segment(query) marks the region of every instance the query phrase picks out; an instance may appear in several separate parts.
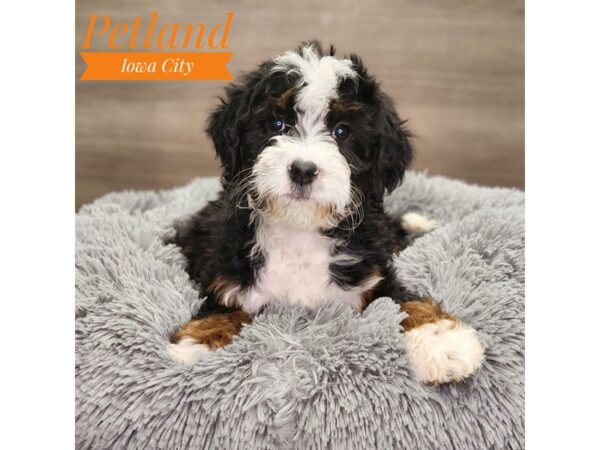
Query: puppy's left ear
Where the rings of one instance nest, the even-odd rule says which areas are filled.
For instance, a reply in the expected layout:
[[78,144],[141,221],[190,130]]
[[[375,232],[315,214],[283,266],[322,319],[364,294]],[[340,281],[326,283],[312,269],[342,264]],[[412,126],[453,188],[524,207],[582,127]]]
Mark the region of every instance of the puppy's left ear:
[[402,181],[405,172],[412,160],[413,152],[410,141],[411,135],[409,131],[404,128],[404,122],[398,117],[390,97],[381,92],[379,114],[377,121],[376,155],[372,175],[372,188],[376,200],[381,201],[386,190],[391,193]]

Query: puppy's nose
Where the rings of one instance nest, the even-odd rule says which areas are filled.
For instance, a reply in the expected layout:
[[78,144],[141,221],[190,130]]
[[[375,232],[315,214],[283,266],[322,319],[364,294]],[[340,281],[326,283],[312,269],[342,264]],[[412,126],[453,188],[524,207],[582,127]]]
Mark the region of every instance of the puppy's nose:
[[311,183],[316,177],[319,171],[317,166],[313,162],[300,160],[299,159],[292,162],[288,169],[290,178],[293,182],[299,185],[303,186]]

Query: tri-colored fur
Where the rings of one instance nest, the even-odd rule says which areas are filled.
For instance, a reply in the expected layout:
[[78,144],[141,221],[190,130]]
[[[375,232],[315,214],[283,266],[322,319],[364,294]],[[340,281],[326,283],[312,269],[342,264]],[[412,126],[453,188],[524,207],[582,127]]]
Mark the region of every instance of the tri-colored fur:
[[[392,103],[355,54],[339,60],[333,48],[327,49],[312,41],[267,62],[226,89],[226,96],[210,117],[208,131],[223,166],[222,191],[219,197],[180,226],[174,240],[188,260],[187,273],[199,284],[204,301],[198,315],[174,335],[171,350],[175,359],[188,362],[204,352],[224,346],[264,307],[272,303],[299,304],[311,309],[330,299],[346,303],[359,312],[375,299],[386,295],[399,303],[408,316],[402,323],[413,353],[417,374],[423,381],[440,382],[461,379],[471,374],[479,365],[484,352],[476,336],[431,299],[423,299],[403,286],[392,265],[392,256],[406,247],[409,233],[429,232],[434,223],[418,215],[407,215],[402,222],[386,215],[383,205],[384,193],[398,187],[412,158],[410,136]],[[466,354],[453,351],[456,344],[471,349]],[[469,361],[455,361],[457,353]],[[184,353],[192,350],[194,358]]]
[[[231,343],[233,337],[239,333],[243,325],[251,324],[252,319],[250,315],[240,310],[235,310],[231,312],[211,314],[206,317],[190,321],[186,324],[173,336],[172,341],[176,343],[185,338],[192,339],[207,346],[212,350],[222,347]],[[444,319],[456,321],[454,317],[443,311],[441,307],[430,299],[408,301],[402,304],[402,310],[409,314],[401,323],[404,330],[408,331],[425,324],[434,323]],[[371,302],[366,300],[365,306]]]

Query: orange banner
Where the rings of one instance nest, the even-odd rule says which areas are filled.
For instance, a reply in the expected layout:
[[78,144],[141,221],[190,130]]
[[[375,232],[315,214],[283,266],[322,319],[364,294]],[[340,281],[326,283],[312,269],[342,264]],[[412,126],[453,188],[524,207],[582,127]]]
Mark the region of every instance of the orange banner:
[[231,52],[164,52],[160,53],[144,52],[80,52],[87,65],[85,72],[81,75],[81,80],[231,80],[232,76],[226,65],[232,56]]

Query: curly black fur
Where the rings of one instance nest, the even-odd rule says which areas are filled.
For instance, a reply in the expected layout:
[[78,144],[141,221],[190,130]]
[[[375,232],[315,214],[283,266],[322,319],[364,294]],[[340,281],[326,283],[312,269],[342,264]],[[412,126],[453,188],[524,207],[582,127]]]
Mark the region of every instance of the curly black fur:
[[[265,125],[275,114],[290,120],[294,118],[293,100],[286,106],[273,104],[272,99],[279,97],[298,82],[297,76],[271,72],[272,62],[265,62],[256,70],[242,77],[241,81],[226,88],[225,96],[210,117],[207,130],[222,165],[222,191],[218,199],[201,210],[179,229],[175,241],[188,259],[187,270],[191,278],[200,283],[202,296],[207,295],[206,287],[220,276],[244,288],[252,286],[265,259],[261,256],[249,256],[255,233],[255,226],[242,184],[258,156],[274,134]],[[352,130],[352,138],[339,143],[339,150],[351,164],[353,185],[362,193],[362,216],[348,216],[334,228],[320,231],[329,236],[341,239],[335,251],[358,256],[361,262],[350,265],[330,265],[330,281],[346,288],[355,287],[376,271],[384,278],[368,297],[389,296],[399,302],[415,297],[398,282],[391,263],[392,255],[406,246],[407,236],[398,223],[383,212],[383,198],[386,191],[391,191],[400,184],[412,158],[410,135],[399,118],[389,97],[382,92],[374,77],[369,74],[359,57],[353,54],[347,57],[353,62],[353,68],[359,75],[358,80],[345,80],[338,88],[338,104],[356,106],[340,110],[332,107],[326,122],[331,128],[342,119]],[[209,294],[200,314],[228,309],[220,305],[214,295]],[[335,55],[335,48],[324,49],[319,43],[312,41],[321,55]]]

